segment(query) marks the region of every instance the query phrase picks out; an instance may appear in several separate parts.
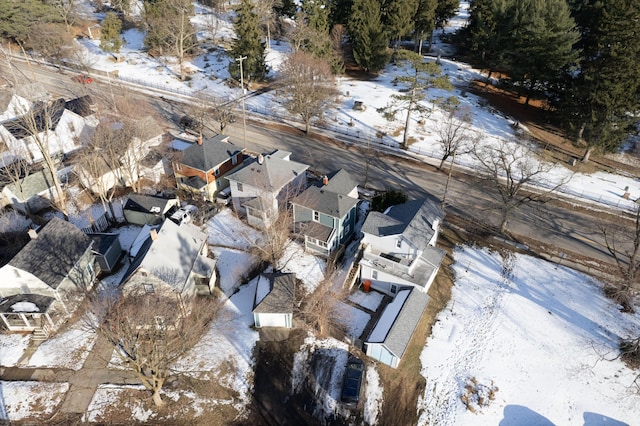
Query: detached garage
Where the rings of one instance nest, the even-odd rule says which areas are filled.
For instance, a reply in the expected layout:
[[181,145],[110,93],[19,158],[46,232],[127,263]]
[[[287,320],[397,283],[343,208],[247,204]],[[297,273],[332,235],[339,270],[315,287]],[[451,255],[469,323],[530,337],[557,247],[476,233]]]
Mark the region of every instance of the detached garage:
[[264,327],[277,327],[292,328],[292,319],[295,295],[295,283],[296,279],[294,274],[276,273],[271,274],[264,274],[260,276],[257,284],[253,310],[255,326],[259,328]]

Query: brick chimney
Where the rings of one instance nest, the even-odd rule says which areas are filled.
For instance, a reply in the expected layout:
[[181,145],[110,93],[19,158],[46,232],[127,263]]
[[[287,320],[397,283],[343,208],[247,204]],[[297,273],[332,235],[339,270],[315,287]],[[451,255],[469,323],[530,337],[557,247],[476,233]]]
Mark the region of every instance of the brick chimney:
[[202,140],[202,135],[199,135],[198,139],[197,140],[198,145],[202,145],[203,141]]
[[156,230],[155,229],[151,229],[150,232],[150,236],[153,241],[156,241],[158,238],[158,234]]
[[328,177],[325,174],[322,179],[323,186],[324,186],[328,185],[329,181]]

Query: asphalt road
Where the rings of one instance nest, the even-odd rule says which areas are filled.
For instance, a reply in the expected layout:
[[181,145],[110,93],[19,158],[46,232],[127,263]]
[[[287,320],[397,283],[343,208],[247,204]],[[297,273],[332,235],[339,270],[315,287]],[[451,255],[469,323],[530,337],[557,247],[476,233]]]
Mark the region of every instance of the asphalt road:
[[[447,177],[446,172],[438,172],[433,165],[438,160],[424,162],[405,159],[380,153],[373,147],[350,145],[339,142],[328,142],[270,127],[264,123],[247,120],[245,142],[241,116],[237,121],[229,125],[225,130],[232,142],[255,152],[267,152],[276,148],[292,152],[292,159],[311,165],[311,169],[324,173],[342,167],[354,175],[362,184],[379,189],[395,189],[405,191],[411,199],[429,194],[442,199]],[[603,237],[598,225],[604,221],[591,213],[551,200],[545,203],[534,202],[521,207],[510,220],[507,230],[516,240],[520,237],[533,239],[557,253],[576,253],[590,258],[611,262],[612,260],[603,243]],[[13,60],[18,73],[36,80],[54,94],[66,97],[78,96],[87,93],[91,94],[100,105],[112,105],[113,95],[127,94],[130,98],[149,102],[157,112],[170,122],[175,123],[180,116],[187,112],[187,107],[168,99],[169,95],[146,89],[144,93],[133,90],[117,81],[98,77],[91,84],[83,85],[73,81],[72,77],[75,73],[62,74],[54,69],[33,64],[29,66],[22,62]],[[499,205],[490,196],[496,192],[493,188],[485,187],[468,175],[455,174],[451,178],[446,196],[447,202],[447,211],[475,220],[479,227],[488,222],[495,226],[499,224],[500,214],[498,210]],[[619,216],[609,219],[612,223],[621,222]],[[216,123],[209,123],[212,130]]]

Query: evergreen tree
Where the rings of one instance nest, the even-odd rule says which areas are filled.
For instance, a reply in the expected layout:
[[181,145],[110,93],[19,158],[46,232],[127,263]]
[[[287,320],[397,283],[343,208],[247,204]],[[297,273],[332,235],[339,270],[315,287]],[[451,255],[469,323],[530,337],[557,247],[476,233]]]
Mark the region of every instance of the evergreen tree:
[[336,24],[347,24],[350,17],[353,4],[353,0],[329,0],[330,10],[330,22],[332,26]]
[[119,53],[123,43],[120,34],[122,26],[122,23],[115,13],[111,12],[108,12],[102,24],[100,43],[100,48],[106,52]]
[[460,5],[459,0],[438,0],[436,9],[435,14],[435,29],[443,29],[450,19],[454,17],[457,13]]
[[437,0],[419,0],[417,9],[414,18],[414,43],[418,46],[417,50],[419,54],[422,54],[422,43],[428,35],[430,36],[435,28],[435,12],[437,4]]
[[301,34],[303,38],[300,45],[300,49],[304,51],[312,54],[318,58],[322,58],[334,62],[332,59],[333,51],[331,38],[329,32],[329,7],[325,0],[303,0],[301,6],[302,13],[296,16],[297,24],[301,29]]
[[626,138],[640,108],[640,74],[637,69],[640,62],[640,0],[612,0],[605,2],[590,0],[579,2],[574,2],[574,11],[581,33],[582,58],[577,71],[566,74],[566,81],[560,90],[557,110],[561,112],[567,129],[580,147],[585,147],[583,161],[587,162],[592,151],[611,152],[618,148]]
[[59,15],[52,6],[39,0],[25,0],[21,1],[9,0],[0,0],[0,37],[23,44],[27,39],[32,27],[42,23],[51,22],[59,22]]
[[267,72],[267,67],[265,63],[265,45],[261,42],[262,34],[260,27],[260,18],[254,11],[252,0],[242,0],[236,9],[236,18],[234,22],[234,27],[236,35],[230,54],[232,60],[229,66],[229,71],[232,77],[238,81],[241,79],[239,58],[246,57],[243,61],[243,77],[245,81],[260,80],[266,76]]
[[387,34],[392,35],[395,48],[402,38],[410,34],[413,29],[413,19],[415,16],[418,6],[418,0],[386,0],[382,10],[384,10],[383,21]]
[[301,5],[301,10],[306,16],[306,21],[310,28],[328,34],[329,30],[329,15],[330,11],[328,3],[324,0],[302,0]]
[[549,83],[558,79],[564,67],[576,61],[576,55],[572,48],[577,41],[579,36],[575,24],[565,0],[515,0],[509,14],[512,20],[509,26],[511,40],[509,44],[512,50],[508,68],[511,79],[521,84],[526,90],[526,105],[536,88],[543,90],[547,87]]
[[294,17],[296,12],[297,8],[296,4],[294,0],[280,0],[280,2],[274,5],[274,9],[277,15],[292,18]]
[[352,44],[354,58],[357,64],[365,70],[369,72],[378,72],[387,64],[390,56],[387,50],[388,40],[381,23],[381,9],[378,0],[354,0],[351,16],[348,23],[348,29]]

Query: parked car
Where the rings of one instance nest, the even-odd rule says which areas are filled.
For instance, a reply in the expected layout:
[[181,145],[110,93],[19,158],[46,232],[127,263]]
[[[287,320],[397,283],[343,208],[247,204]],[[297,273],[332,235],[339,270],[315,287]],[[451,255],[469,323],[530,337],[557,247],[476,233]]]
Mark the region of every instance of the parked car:
[[84,84],[88,84],[92,83],[93,80],[91,76],[85,74],[81,74],[73,77],[74,80],[79,83]]
[[187,223],[191,223],[193,214],[196,210],[196,207],[192,205],[188,205],[178,209],[170,215],[170,219],[178,224]]
[[364,365],[363,361],[350,355],[347,365],[342,386],[341,401],[346,405],[355,408],[359,406],[363,374],[364,372]]
[[225,188],[218,192],[215,199],[216,203],[221,204],[226,206],[230,204],[231,198],[231,188],[230,186]]

